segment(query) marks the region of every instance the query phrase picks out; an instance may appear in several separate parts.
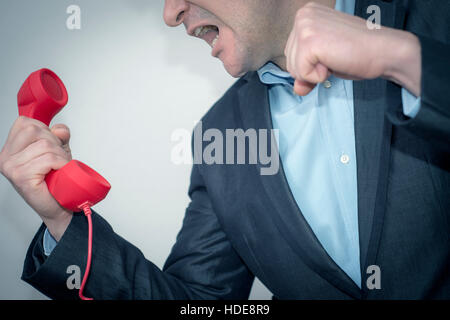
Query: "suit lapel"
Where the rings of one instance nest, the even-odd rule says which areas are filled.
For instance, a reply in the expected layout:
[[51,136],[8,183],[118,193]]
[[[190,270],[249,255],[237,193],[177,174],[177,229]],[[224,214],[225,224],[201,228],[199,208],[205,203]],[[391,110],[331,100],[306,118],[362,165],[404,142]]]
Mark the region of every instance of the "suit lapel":
[[[274,176],[260,176],[260,166],[256,166],[255,175],[258,175],[266,193],[276,211],[271,213],[269,209],[264,214],[268,215],[281,234],[292,248],[310,268],[337,288],[356,298],[360,298],[361,292],[357,286],[342,269],[338,267],[327,253],[318,240],[302,214],[293,196],[286,179],[280,159],[280,171]],[[267,87],[260,82],[256,73],[249,73],[245,79],[249,82],[239,89],[239,112],[242,128],[246,130],[252,128],[269,130],[273,128],[270,112]]]
[[[358,217],[360,241],[360,256],[363,291],[368,292],[365,284],[367,266],[375,264],[384,217],[388,176],[392,126],[385,116],[385,107],[394,103],[401,103],[400,89],[392,83],[382,79],[364,81],[354,81],[355,138],[357,159],[358,201]],[[378,5],[381,10],[381,22],[382,26],[401,28],[404,20],[405,10],[396,3],[378,0],[360,0],[356,2],[355,14],[364,18],[368,18],[367,9],[370,5]]]

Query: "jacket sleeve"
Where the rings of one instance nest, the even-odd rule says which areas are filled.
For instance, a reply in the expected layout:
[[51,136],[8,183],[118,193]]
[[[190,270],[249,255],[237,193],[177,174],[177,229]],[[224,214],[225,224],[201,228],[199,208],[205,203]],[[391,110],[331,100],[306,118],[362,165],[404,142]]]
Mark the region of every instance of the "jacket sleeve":
[[[141,251],[115,233],[109,224],[97,213],[93,211],[93,253],[91,269],[84,294],[97,300],[110,299],[247,299],[254,278],[231,245],[221,227],[213,209],[198,169],[194,166],[191,177],[190,195],[191,201],[184,218],[183,225],[173,249],[162,270],[146,259]],[[46,257],[43,251],[42,240],[45,228],[44,224],[37,232],[27,252],[23,270],[22,279],[49,297],[55,299],[78,299],[78,290],[69,290],[66,284],[68,277],[67,268],[72,265],[79,266],[83,275],[86,262],[87,246],[87,221],[83,214],[76,212],[68,228],[50,256]]]
[[422,58],[421,99],[421,104],[419,112],[414,118],[410,118],[404,115],[402,106],[394,105],[388,106],[387,115],[393,124],[406,127],[416,134],[444,148],[449,149],[450,141],[450,45],[428,38],[424,36],[418,35],[421,44]]

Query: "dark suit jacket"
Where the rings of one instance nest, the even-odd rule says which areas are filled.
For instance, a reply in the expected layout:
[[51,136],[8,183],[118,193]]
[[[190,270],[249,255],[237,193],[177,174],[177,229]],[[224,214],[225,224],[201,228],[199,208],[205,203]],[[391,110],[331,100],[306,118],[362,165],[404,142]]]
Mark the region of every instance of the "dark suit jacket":
[[[406,29],[419,35],[422,46],[423,65],[421,110],[415,119],[406,118],[402,112],[401,87],[382,79],[354,82],[354,90],[358,188],[358,212],[363,286],[361,290],[329,257],[309,227],[291,193],[282,169],[274,176],[260,176],[259,165],[193,165],[189,194],[192,200],[186,212],[182,229],[162,271],[144,257],[140,251],[115,233],[109,224],[96,213],[93,217],[95,236],[92,267],[85,295],[98,299],[246,299],[255,275],[280,299],[401,299],[450,298],[450,58],[449,1],[438,0],[402,1],[357,0],[356,14],[365,18],[367,6],[374,4],[381,6],[382,25]],[[25,260],[23,279],[51,298],[77,298],[77,292],[66,287],[68,265],[86,266],[87,226],[84,215],[76,214],[59,244],[47,259],[42,252],[43,225],[39,230],[31,244]],[[250,72],[236,83],[203,118],[203,129],[216,128],[220,130],[242,128],[268,129],[272,127],[269,108],[267,87],[261,83],[255,72]],[[381,290],[369,290],[365,284],[368,276],[366,270],[369,265],[378,265],[381,270]]]

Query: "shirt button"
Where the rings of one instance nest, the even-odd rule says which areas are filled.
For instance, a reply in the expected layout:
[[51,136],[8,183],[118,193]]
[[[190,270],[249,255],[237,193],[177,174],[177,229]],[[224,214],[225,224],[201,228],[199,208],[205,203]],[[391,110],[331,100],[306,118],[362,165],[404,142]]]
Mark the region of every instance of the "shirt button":
[[332,86],[332,82],[328,80],[327,80],[323,82],[323,86],[327,89],[331,88]]
[[341,163],[346,164],[348,164],[350,161],[350,157],[348,155],[344,154],[340,157],[340,159]]

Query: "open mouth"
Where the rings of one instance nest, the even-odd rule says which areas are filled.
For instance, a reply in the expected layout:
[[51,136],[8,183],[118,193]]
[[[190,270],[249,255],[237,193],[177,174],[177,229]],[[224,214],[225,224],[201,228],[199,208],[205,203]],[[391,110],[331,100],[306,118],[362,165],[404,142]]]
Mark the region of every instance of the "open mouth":
[[204,40],[213,48],[214,48],[219,38],[219,29],[217,26],[211,25],[207,25],[205,26],[201,26],[196,28],[194,31],[193,35]]

